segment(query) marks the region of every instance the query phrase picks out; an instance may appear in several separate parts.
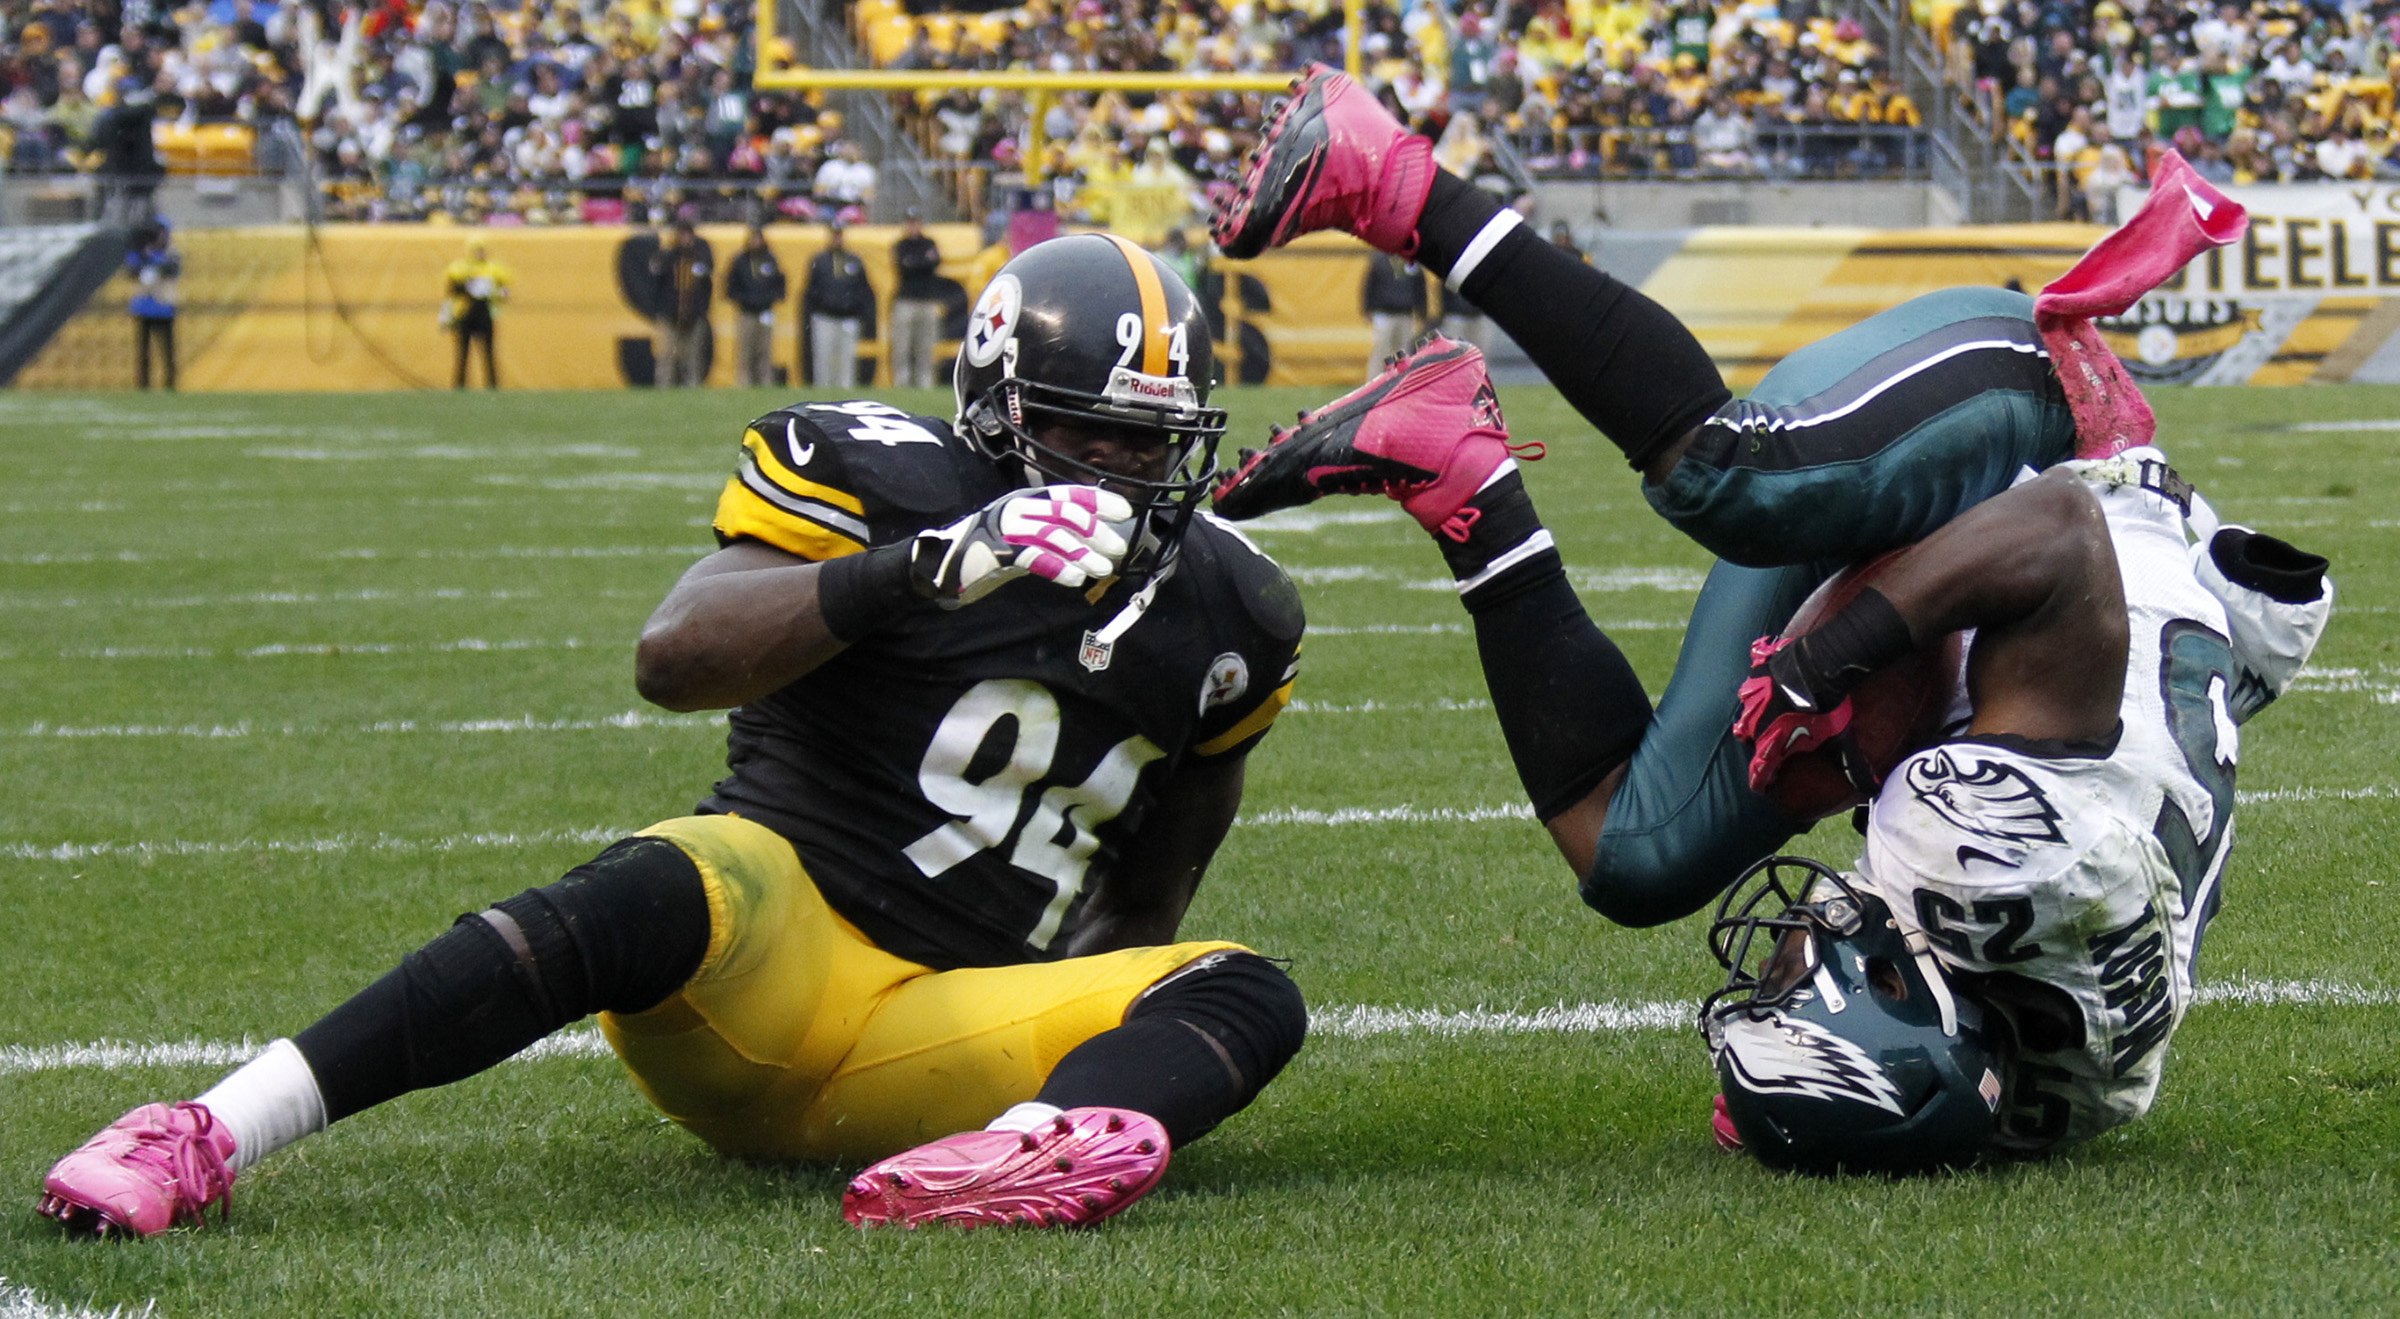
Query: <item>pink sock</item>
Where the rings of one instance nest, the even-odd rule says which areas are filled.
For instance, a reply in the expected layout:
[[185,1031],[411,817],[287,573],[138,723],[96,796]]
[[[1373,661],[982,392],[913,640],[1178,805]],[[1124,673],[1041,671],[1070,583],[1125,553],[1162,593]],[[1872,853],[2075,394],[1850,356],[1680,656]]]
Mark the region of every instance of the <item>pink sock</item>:
[[2129,221],[2095,245],[2066,275],[2046,286],[2035,301],[2035,325],[2051,355],[2078,427],[2078,458],[2103,457],[2150,442],[2155,433],[2155,418],[2129,374],[2103,340],[2091,321],[2120,313],[2204,251],[2236,241],[2247,228],[2247,211],[2197,175],[2179,154],[2170,150],[2163,155],[2153,175],[2150,197]]

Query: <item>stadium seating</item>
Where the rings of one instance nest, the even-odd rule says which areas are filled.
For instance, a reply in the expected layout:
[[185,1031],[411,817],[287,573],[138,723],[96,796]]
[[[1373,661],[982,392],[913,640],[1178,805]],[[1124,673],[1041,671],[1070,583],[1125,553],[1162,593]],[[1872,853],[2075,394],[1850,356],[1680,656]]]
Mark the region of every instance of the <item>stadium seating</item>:
[[[130,34],[90,31],[96,9],[40,4],[0,33],[0,160],[18,174],[112,169],[97,141],[116,109],[156,95],[155,151],[171,172],[244,172],[275,121],[298,118],[336,216],[550,220],[688,206],[727,213],[756,191],[784,214],[813,214],[809,184],[841,130],[811,97],[754,93],[742,83],[754,11],[744,0],[698,8],[648,0],[501,7],[470,0],[381,0],[356,10],[348,31],[317,31],[306,5],[206,0],[195,23],[161,15]],[[1424,129],[1451,132],[1445,162],[1471,172],[1487,151],[1537,175],[1600,177],[1847,177],[1917,169],[1921,110],[1860,24],[1810,0],[1537,0],[1378,0],[1365,6],[1362,45],[1369,79]],[[2400,15],[2321,0],[2266,0],[2169,10],[2108,0],[1916,0],[1913,14],[1992,134],[2053,171],[2060,215],[2088,215],[2114,179],[2172,143],[2225,183],[2377,176],[2395,143],[2393,75]],[[1341,57],[1339,0],[1034,0],[1006,10],[965,1],[953,12],[885,0],[846,7],[860,54],[878,67],[1258,71]],[[974,204],[990,174],[1035,164],[1058,177],[1069,212],[1094,219],[1157,214],[1177,189],[1195,203],[1256,128],[1264,97],[925,95],[908,107],[919,137]],[[1049,155],[1022,161],[1037,103]]]

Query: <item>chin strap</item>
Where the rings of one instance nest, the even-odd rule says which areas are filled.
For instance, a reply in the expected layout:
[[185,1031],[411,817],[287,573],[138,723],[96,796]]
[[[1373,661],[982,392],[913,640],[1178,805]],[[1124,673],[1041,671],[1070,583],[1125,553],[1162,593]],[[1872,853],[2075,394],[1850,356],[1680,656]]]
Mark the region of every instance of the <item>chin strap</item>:
[[1177,560],[1169,560],[1149,577],[1111,621],[1092,634],[1092,640],[1103,646],[1111,646],[1135,625],[1150,607],[1160,587],[1175,571]]
[[1960,1029],[1956,1002],[1942,965],[1928,948],[1920,946],[1921,941],[1912,935],[1910,943],[1922,977],[1935,999],[1940,1012],[1943,1032],[1946,1037],[1957,1037]]

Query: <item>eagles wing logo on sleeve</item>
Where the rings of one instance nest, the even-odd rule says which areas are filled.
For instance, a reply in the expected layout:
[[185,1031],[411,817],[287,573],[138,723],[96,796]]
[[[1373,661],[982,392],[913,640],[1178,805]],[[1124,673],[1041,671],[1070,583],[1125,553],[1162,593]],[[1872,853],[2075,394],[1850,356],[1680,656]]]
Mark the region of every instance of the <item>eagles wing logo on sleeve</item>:
[[1932,812],[1957,829],[1977,836],[2015,845],[2018,858],[2031,845],[2064,843],[2065,837],[2059,826],[2061,814],[2038,785],[2017,768],[1997,760],[1963,761],[1954,758],[1950,750],[1944,748],[1911,763],[1905,772],[1905,786]]
[[1779,1017],[1761,1018],[1733,1015],[1719,1023],[1719,1056],[1730,1061],[1733,1078],[1753,1094],[1788,1093],[1810,1098],[1856,1102],[1905,1116],[1898,1087],[1887,1074],[1857,1045],[1810,1021]]

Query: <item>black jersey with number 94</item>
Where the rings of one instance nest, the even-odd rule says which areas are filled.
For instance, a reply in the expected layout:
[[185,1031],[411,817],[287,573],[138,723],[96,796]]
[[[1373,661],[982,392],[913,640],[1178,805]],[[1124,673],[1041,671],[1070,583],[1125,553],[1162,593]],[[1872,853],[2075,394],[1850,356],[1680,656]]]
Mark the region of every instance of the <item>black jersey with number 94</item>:
[[[1274,562],[1222,522],[1196,516],[1170,572],[1150,585],[1113,582],[1097,595],[1026,577],[965,608],[912,610],[783,689],[731,711],[727,775],[700,809],[741,814],[785,835],[832,906],[889,952],[936,967],[1008,964],[1060,956],[1079,920],[1082,900],[1115,863],[1166,776],[1189,758],[1241,754],[1263,734],[1290,697],[1303,618],[1295,589]],[[714,525],[720,540],[754,539],[812,560],[830,559],[958,519],[1011,488],[994,464],[944,422],[868,402],[793,407],[761,418],[745,433],[739,469],[720,498]]]

